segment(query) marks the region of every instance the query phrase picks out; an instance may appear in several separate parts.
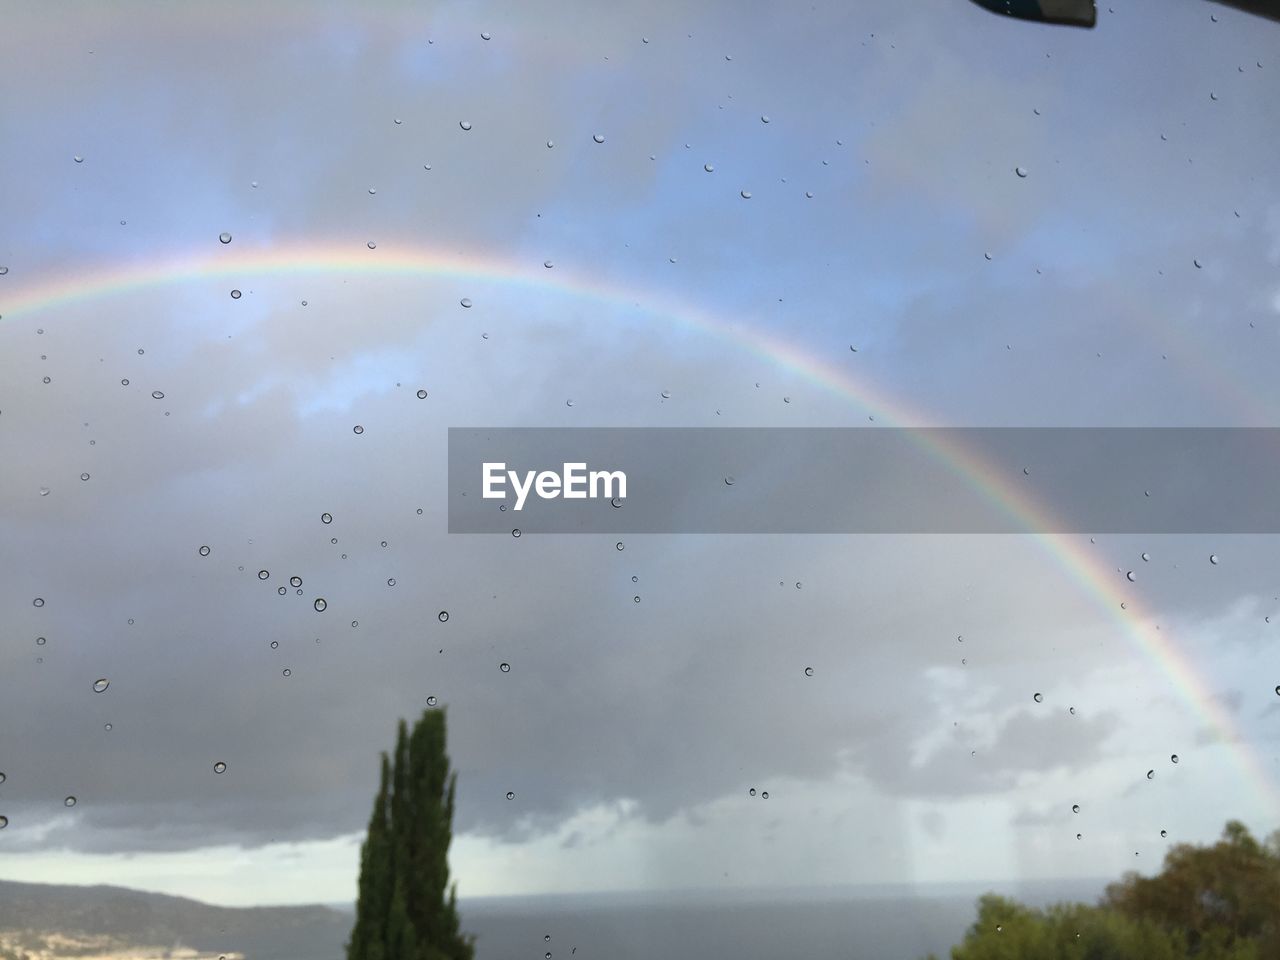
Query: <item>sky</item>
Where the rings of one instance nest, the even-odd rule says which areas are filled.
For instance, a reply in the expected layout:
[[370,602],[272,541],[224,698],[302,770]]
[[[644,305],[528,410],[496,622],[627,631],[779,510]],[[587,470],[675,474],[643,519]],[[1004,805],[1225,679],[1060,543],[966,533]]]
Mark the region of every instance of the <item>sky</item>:
[[0,879],[126,885],[228,904],[339,902],[354,898],[361,834],[398,718],[445,708],[458,787],[452,867],[461,895],[959,883],[1095,878],[1156,869],[1169,844],[1212,840],[1231,817],[1263,835],[1280,826],[1277,538],[1248,536],[484,536],[447,533],[446,430],[466,426],[1280,426],[1280,202],[1275,175],[1280,25],[1200,0],[1116,2],[1090,31],[1015,23],[960,0],[853,4],[418,4],[43,5],[8,11],[0,54],[0,547]]

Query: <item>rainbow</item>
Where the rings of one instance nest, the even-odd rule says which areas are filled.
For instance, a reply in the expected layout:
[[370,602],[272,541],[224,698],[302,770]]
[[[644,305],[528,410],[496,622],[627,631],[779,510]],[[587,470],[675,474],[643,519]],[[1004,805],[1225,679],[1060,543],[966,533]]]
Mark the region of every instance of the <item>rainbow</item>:
[[[650,292],[630,290],[543,264],[454,252],[418,245],[379,244],[374,250],[362,242],[287,245],[256,248],[220,244],[213,237],[211,250],[164,260],[148,260],[44,277],[11,293],[0,284],[0,316],[8,320],[46,310],[159,287],[220,278],[240,284],[252,276],[305,275],[389,275],[491,283],[588,299],[615,306],[637,307],[650,316],[683,325],[724,340],[862,408],[884,424],[898,426],[939,426],[840,366],[759,329]],[[1280,788],[1255,751],[1250,750],[1231,716],[1169,634],[1154,627],[1154,617],[1120,590],[1113,573],[1087,551],[1079,537],[1037,532],[1036,540],[1084,594],[1094,600],[1148,660],[1156,663],[1178,696],[1223,738],[1244,778],[1280,809]],[[990,502],[1012,516],[1029,532],[1053,529],[1052,516],[1029,496],[1025,488],[957,444],[931,433],[930,450]]]

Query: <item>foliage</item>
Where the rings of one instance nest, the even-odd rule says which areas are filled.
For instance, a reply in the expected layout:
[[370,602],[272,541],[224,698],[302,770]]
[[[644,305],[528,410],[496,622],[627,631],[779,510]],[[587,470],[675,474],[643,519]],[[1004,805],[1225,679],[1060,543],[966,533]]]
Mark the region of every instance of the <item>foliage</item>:
[[393,760],[383,753],[380,782],[362,852],[356,920],[347,949],[348,960],[473,960],[474,950],[472,939],[461,934],[456,908],[456,887],[450,887],[447,853],[450,844],[456,777],[449,769],[444,711],[428,710],[409,732],[404,721],[400,721]]
[[1211,846],[1177,845],[1168,852],[1161,874],[1147,878],[1132,873],[1110,886],[1098,905],[1060,904],[1044,909],[1030,908],[990,893],[978,901],[978,916],[961,943],[951,949],[951,960],[1257,960],[1280,957],[1280,831],[1264,844],[1252,837],[1244,825],[1232,820],[1225,828],[1222,840]]

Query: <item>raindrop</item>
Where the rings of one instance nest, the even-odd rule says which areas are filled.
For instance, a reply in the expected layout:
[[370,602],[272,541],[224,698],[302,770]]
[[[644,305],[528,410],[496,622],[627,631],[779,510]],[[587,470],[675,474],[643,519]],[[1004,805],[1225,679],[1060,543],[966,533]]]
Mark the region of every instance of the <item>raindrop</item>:
[[472,305],[472,301],[468,298],[463,297],[460,301],[460,305],[464,308],[470,308]]
[[756,790],[754,787],[749,789],[749,796],[753,797],[756,796]]
[[278,641],[272,640],[270,644],[271,649],[278,649],[279,644]]
[[371,240],[366,243],[368,249],[372,250],[376,249],[377,245],[375,241]]
[[554,265],[553,261],[549,260],[545,260],[543,265],[545,269],[553,269]]
[[353,433],[357,435],[363,434],[364,430],[362,425],[357,424],[353,428]]
[[323,598],[318,598],[313,602],[314,609],[318,612],[324,612],[327,608],[327,601]]
[[0,815],[0,829],[4,829],[8,824],[8,820],[6,816]]
[[812,191],[806,191],[805,196],[810,199],[813,198],[814,195]]
[[433,695],[429,695],[426,701],[428,706],[435,706],[437,703],[437,697]]
[[369,195],[376,195],[377,191],[375,187],[369,187],[368,190]]
[[762,123],[766,123],[766,124],[770,122],[770,118],[766,115],[762,115],[760,119]]
[[449,619],[449,613],[445,610],[441,610],[438,615],[438,620],[441,622],[447,622]]
[[481,32],[481,38],[486,41],[491,40],[491,35],[487,32]]
[[291,676],[291,671],[289,668],[285,668],[282,672],[283,677],[287,678]]
[[83,481],[87,481],[90,479],[90,475],[87,472],[80,475],[80,479]]
[[416,394],[419,399],[426,399],[428,395],[427,391],[424,389],[419,389]]
[[714,165],[710,163],[706,163],[704,166],[704,171],[709,173],[714,172]]
[[731,476],[725,476],[724,480],[725,486],[732,486],[735,482],[735,478]]
[[324,512],[321,517],[322,523],[328,524],[332,522],[332,516],[329,512]]
[[622,504],[621,498],[615,496],[611,499],[610,503],[613,508],[617,509],[621,508]]
[[44,606],[45,602],[43,598],[36,597],[33,601],[33,606],[39,608]]
[[554,148],[554,141],[550,139],[546,141],[546,148],[550,149]]
[[2,772],[0,772],[0,784],[4,783],[6,779],[6,775]]
[[465,120],[460,122],[459,127],[464,131],[470,131],[472,127],[470,122]]
[[814,677],[814,670],[812,666],[808,666],[804,668],[804,675],[807,677]]
[[1072,812],[1077,815],[1080,811],[1080,808],[1078,804],[1072,804]]
[[67,807],[74,807],[77,802],[77,798],[73,795],[68,795],[64,800],[64,805]]
[[1167,830],[1161,829],[1160,834],[1161,838],[1167,838]]
[[639,595],[637,595],[633,597],[633,602],[637,604],[641,602],[641,599]]
[[43,378],[43,383],[47,384],[51,383],[51,377],[47,376],[46,376],[44,377]]
[[128,386],[130,381],[126,378],[121,380],[121,384],[125,386]]
[[499,666],[500,671],[504,673],[509,673],[511,668],[510,664],[506,662],[502,662]]
[[282,596],[286,595],[288,589],[284,585],[280,585],[277,590],[278,594]]
[[992,260],[992,256],[990,252],[985,252],[984,255],[985,259],[989,261]]
[[660,392],[663,399],[668,399],[672,396],[668,390],[664,390]]
[[232,238],[231,234],[228,232],[224,232],[219,235],[219,239],[222,244],[228,244],[231,242]]
[[295,575],[295,576],[290,577],[290,585],[296,588],[301,586],[303,581],[301,577]]
[[1171,763],[1177,764],[1179,762],[1179,758],[1177,754],[1172,754],[1170,758]]
[[223,761],[219,761],[214,763],[213,768],[215,774],[221,774],[225,772],[227,765]]
[[253,180],[252,182],[251,180],[251,188],[255,189],[259,186],[259,182],[257,180]]
[[1074,716],[1076,712],[1074,706],[1070,706],[1068,711],[1070,715]]
[[1016,175],[1020,178],[1026,178],[1029,172],[1023,167],[1019,166],[1015,167],[1015,171]]
[[153,399],[163,399],[165,395],[162,391],[157,390],[152,392]]
[[1193,259],[1194,266],[1198,269],[1202,268],[1201,262],[1197,259]]
[[[41,646],[45,645],[47,641],[45,637],[36,637],[36,645]],[[0,782],[3,782],[3,775],[0,775]]]
[[1033,694],[1033,700],[1037,703],[1042,702],[1043,698],[1041,693],[1037,692]]
[[1141,559],[1145,562],[1149,562],[1149,554],[1144,551],[1141,555]]
[[104,730],[108,732],[112,730],[112,723],[108,722],[104,724]]
[[752,195],[750,191],[745,190],[740,191],[740,196],[744,199],[750,199]]
[[73,158],[75,163],[82,163],[84,158],[80,155],[75,155]]
[[229,292],[232,299],[240,299],[242,295],[241,291],[238,289],[233,289]]
[[93,683],[92,688],[94,692],[100,693],[105,691],[108,687],[110,681],[106,678],[100,678]]
[[1131,582],[1136,582],[1136,577],[1135,572],[1131,570],[1126,573],[1126,579]]
[[598,144],[602,144],[606,138],[601,134],[598,133],[593,135],[593,140]]
[[267,580],[270,575],[268,570],[263,569],[258,572],[258,579],[263,580]]
[[1215,554],[1211,554],[1209,558],[1209,562],[1214,565],[1217,565],[1219,562],[1219,557]]
[[1147,771],[1146,777],[1149,781],[1154,779],[1154,769]]
[[512,791],[508,791],[506,794],[506,799],[513,800],[516,794]]
[[521,536],[521,532],[519,528],[513,528],[511,533],[513,538],[518,538]]
[[761,798],[766,800],[770,797],[768,791],[762,791],[761,794]]

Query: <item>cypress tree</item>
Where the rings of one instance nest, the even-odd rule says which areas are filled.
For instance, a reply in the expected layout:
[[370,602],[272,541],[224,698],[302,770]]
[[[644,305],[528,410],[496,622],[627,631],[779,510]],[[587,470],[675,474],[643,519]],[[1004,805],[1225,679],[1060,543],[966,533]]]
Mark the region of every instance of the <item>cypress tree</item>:
[[391,849],[388,820],[391,783],[391,771],[388,757],[385,752],[381,756],[381,774],[379,790],[375,799],[366,839],[362,846],[357,915],[347,952],[349,960],[387,960],[386,947],[386,925],[390,901],[390,875],[388,871]]
[[447,757],[445,716],[442,710],[428,710],[409,732],[404,720],[399,722],[393,761],[383,754],[382,779],[362,854],[357,917],[348,948],[348,960],[474,960],[474,939],[461,934],[456,907],[456,885],[450,886],[447,854],[450,843],[456,781]]

